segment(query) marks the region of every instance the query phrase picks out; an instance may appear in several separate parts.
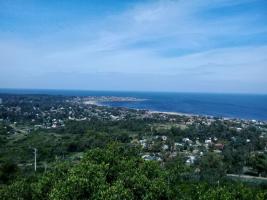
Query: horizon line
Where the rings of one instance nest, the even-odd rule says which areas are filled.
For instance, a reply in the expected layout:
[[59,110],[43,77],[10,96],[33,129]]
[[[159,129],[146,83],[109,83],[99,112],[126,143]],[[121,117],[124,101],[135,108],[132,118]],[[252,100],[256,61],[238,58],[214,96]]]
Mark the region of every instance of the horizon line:
[[100,92],[120,92],[125,93],[123,92],[140,93],[178,93],[197,94],[205,94],[232,95],[267,95],[267,93],[256,93],[238,92],[217,92],[191,91],[167,91],[143,90],[117,90],[101,89],[97,90],[91,89],[73,89],[55,88],[2,88],[0,87],[0,93],[4,93],[1,90],[28,90],[28,91],[32,90],[39,91],[37,90],[44,91],[49,91],[47,90],[54,91],[75,91]]

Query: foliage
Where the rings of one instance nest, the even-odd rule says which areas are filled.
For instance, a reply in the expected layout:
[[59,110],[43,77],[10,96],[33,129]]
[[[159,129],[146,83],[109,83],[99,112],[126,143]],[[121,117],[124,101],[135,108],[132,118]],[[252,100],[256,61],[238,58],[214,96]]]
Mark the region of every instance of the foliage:
[[[158,162],[152,161],[144,161],[138,155],[138,149],[116,143],[112,143],[104,149],[97,148],[87,152],[82,160],[73,166],[68,163],[59,163],[46,173],[40,174],[36,174],[36,178],[20,179],[8,185],[3,185],[0,189],[1,199],[51,199],[55,200],[64,199],[98,199],[96,200],[108,199],[112,200],[119,199],[203,199],[207,200],[212,199],[262,199],[266,198],[266,191],[238,184],[223,182],[219,185],[201,181],[195,182],[187,176],[193,173],[190,167],[184,165],[179,158],[163,167]],[[204,165],[210,169],[221,165],[216,164],[221,159],[216,156],[210,154],[206,159],[212,163]]]

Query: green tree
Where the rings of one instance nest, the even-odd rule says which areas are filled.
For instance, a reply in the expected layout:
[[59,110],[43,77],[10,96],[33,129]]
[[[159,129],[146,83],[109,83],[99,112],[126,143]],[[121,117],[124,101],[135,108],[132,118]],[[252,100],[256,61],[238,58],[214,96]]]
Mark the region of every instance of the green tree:
[[200,174],[201,178],[208,181],[213,183],[217,181],[225,175],[226,171],[222,158],[223,157],[215,153],[208,153],[201,158],[199,165],[200,170]]

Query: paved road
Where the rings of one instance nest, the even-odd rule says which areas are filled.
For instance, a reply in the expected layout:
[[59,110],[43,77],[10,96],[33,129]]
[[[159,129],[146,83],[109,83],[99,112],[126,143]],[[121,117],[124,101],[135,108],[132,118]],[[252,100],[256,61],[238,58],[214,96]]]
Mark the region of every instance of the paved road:
[[231,174],[227,174],[228,177],[233,177],[247,179],[254,179],[258,180],[267,181],[267,177],[259,177],[255,176],[243,175]]

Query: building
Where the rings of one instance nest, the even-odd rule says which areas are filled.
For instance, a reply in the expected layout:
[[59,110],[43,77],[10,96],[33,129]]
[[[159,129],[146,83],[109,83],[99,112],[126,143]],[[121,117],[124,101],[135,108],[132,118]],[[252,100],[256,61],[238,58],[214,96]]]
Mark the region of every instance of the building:
[[141,140],[139,140],[139,142],[143,148],[146,148],[147,146],[147,140],[145,139]]
[[168,148],[168,145],[164,144],[162,147],[163,150],[168,150],[169,146]]
[[143,159],[147,161],[153,161],[151,160],[157,161],[161,161],[163,160],[159,157],[155,155],[152,155],[146,154],[142,156]]
[[218,143],[214,145],[214,148],[217,150],[223,150],[224,148],[224,144]]
[[194,156],[189,156],[187,160],[186,159],[186,164],[189,165],[195,164],[194,163],[196,159],[196,157]]
[[163,136],[161,137],[163,141],[166,141],[167,140],[167,136]]

